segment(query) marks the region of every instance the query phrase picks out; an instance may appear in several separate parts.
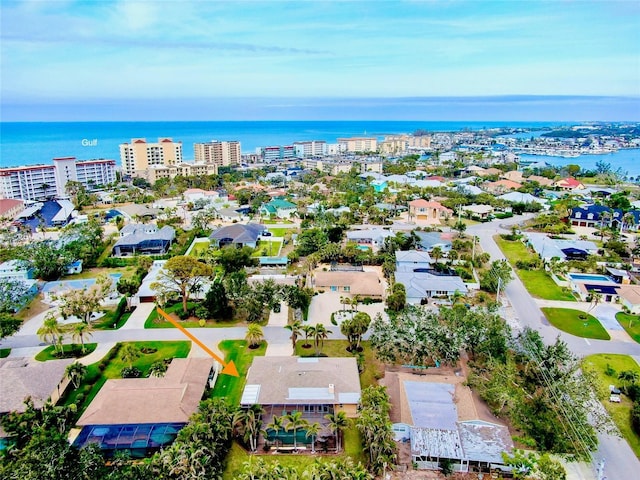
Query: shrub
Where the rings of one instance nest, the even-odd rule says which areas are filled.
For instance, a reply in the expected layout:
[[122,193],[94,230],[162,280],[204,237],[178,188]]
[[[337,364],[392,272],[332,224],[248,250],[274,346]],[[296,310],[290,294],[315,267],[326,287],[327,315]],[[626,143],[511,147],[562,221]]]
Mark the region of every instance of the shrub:
[[624,388],[624,393],[635,403],[640,403],[640,385],[634,383]]
[[606,364],[605,375],[612,377],[615,377],[616,375],[616,370],[608,363]]
[[640,435],[640,403],[636,402],[633,407],[631,411],[631,419],[632,427],[636,434]]
[[141,375],[141,371],[136,367],[126,367],[121,370],[121,374],[122,378],[139,378]]
[[178,316],[180,320],[187,320],[191,315],[189,310],[186,311],[186,312],[181,309],[179,311],[178,309],[177,316]]

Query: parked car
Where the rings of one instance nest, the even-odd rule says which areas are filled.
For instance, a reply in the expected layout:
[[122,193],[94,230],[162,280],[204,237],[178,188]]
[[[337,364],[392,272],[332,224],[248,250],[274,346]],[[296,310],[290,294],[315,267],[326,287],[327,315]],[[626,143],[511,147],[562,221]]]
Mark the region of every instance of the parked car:
[[612,394],[611,394],[609,398],[609,401],[615,403],[621,403],[621,400],[620,395]]

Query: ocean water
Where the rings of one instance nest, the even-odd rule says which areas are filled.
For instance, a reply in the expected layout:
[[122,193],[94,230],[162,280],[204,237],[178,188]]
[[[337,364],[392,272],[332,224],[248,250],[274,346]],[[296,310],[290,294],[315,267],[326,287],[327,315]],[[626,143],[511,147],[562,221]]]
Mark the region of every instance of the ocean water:
[[[570,124],[566,122],[531,122],[425,121],[213,121],[205,122],[0,122],[0,167],[18,166],[40,164],[50,164],[52,158],[72,156],[82,160],[98,158],[107,158],[119,161],[119,144],[130,141],[134,138],[145,138],[149,141],[155,141],[162,136],[183,142],[183,153],[185,160],[193,160],[193,143],[214,140],[240,140],[243,153],[254,153],[257,147],[290,144],[295,141],[312,140],[324,140],[332,144],[340,137],[364,135],[381,137],[386,134],[411,133],[419,129],[435,132],[451,132],[503,127],[524,128],[542,128]],[[640,175],[640,148],[604,155],[589,155],[572,158],[537,156],[533,158],[554,165],[578,164],[584,168],[594,168],[597,161],[602,160],[611,164],[614,169],[620,168],[630,176],[635,177]],[[543,132],[524,134],[536,136]]]
[[339,138],[359,135],[380,136],[387,134],[411,133],[419,129],[431,131],[458,131],[466,129],[476,130],[484,128],[511,126],[516,127],[545,127],[563,124],[559,122],[471,122],[369,121],[218,121],[214,122],[76,122],[72,123],[44,122],[0,122],[0,167],[50,163],[52,158],[72,156],[81,159],[106,158],[119,160],[119,144],[128,142],[133,138],[145,138],[149,141],[155,141],[162,136],[183,142],[183,155],[186,161],[194,159],[193,143],[214,140],[240,140],[242,153],[254,153],[257,147],[290,144],[295,141],[312,140],[324,140],[332,144]]

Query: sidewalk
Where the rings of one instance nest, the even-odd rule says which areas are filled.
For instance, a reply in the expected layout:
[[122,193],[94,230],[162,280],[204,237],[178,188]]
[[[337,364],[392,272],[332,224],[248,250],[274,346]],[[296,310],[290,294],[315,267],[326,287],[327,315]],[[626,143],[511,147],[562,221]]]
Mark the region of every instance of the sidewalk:
[[104,343],[99,343],[94,351],[90,354],[84,357],[78,359],[78,362],[86,366],[96,363],[101,361],[116,344],[116,342],[108,342]]

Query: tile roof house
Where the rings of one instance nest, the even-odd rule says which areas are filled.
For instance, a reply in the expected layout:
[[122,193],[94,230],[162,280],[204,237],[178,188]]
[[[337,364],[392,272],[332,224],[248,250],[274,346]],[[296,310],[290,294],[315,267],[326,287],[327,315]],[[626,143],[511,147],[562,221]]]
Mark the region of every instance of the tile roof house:
[[26,411],[25,399],[30,396],[35,408],[41,408],[49,397],[57,396],[61,393],[66,367],[74,361],[70,359],[41,362],[21,357],[8,357],[0,360],[0,414],[12,411],[21,412]]
[[148,453],[172,442],[180,429],[188,423],[189,417],[197,411],[207,385],[212,375],[214,361],[210,358],[197,358],[174,358],[163,377],[108,379],[76,424],[83,428],[73,443],[79,448],[92,443],[97,443],[102,450],[113,451],[121,449],[141,449]]
[[244,246],[248,246],[252,248],[256,248],[258,241],[265,229],[263,225],[252,223],[246,224],[235,224],[222,227],[213,232],[209,237],[214,246],[222,247],[233,244],[239,248]]
[[409,219],[413,219],[417,222],[425,222],[429,224],[439,224],[441,220],[449,217],[453,212],[436,201],[428,201],[424,199],[417,199],[409,202]]
[[546,177],[536,175],[532,175],[524,179],[525,181],[532,182],[537,182],[540,186],[547,187],[553,185],[554,182],[555,181]]
[[570,191],[581,190],[585,189],[585,185],[574,178],[568,177],[557,181],[553,185],[557,188],[563,190]]
[[270,357],[255,357],[248,373],[240,404],[246,407],[257,404],[265,408],[267,415],[272,414],[279,415],[296,411],[302,412],[305,417],[322,416],[327,413],[343,411],[349,417],[356,417],[361,391],[358,369],[355,358],[339,357]]
[[124,226],[119,233],[120,237],[113,247],[113,254],[116,256],[122,256],[140,254],[166,254],[175,239],[175,230],[171,227],[166,225],[160,229],[155,225],[151,224],[130,224]]
[[490,193],[497,194],[501,194],[509,191],[516,190],[522,187],[520,183],[510,180],[502,179],[497,181],[484,184],[483,186],[486,191]]
[[357,295],[363,298],[367,297],[374,298],[383,298],[384,294],[384,287],[377,273],[364,271],[316,271],[312,280],[315,291],[325,291],[338,292],[351,295],[353,297]]
[[0,219],[6,219],[13,220],[24,210],[25,206],[24,201],[20,199],[0,199]]

